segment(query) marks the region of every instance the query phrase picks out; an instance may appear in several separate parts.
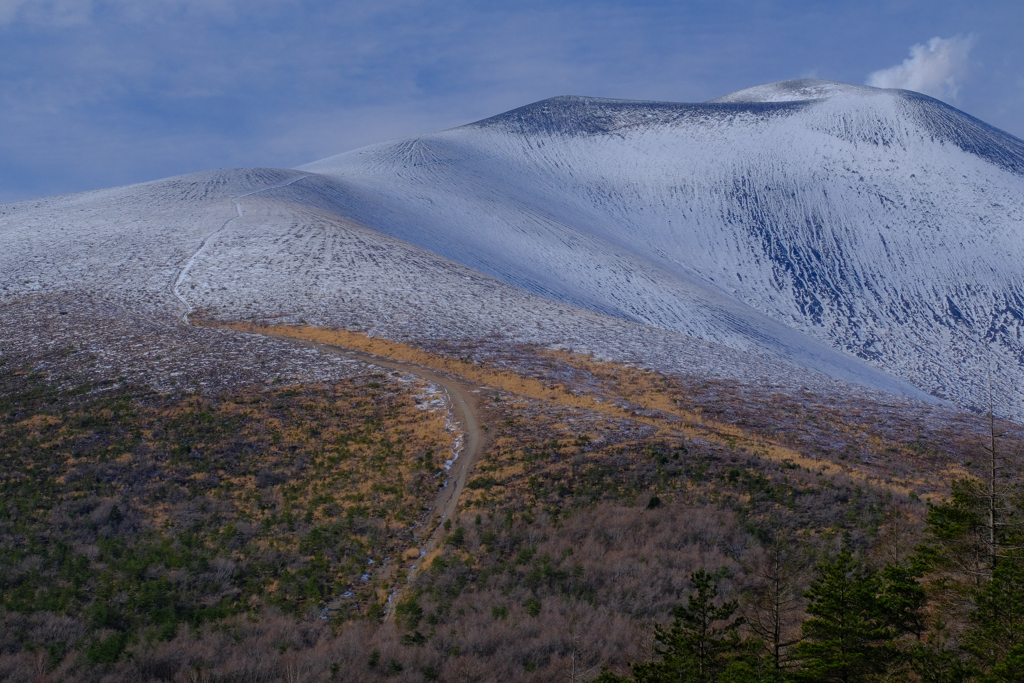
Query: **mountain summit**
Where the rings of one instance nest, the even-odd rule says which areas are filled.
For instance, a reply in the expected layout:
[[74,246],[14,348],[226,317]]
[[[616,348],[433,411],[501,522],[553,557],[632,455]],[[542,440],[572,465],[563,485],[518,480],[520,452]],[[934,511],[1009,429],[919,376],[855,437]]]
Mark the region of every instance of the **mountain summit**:
[[925,95],[821,81],[798,80],[758,86],[698,105],[566,97],[551,98],[462,128],[372,146],[302,167],[332,181],[331,209],[362,224],[413,243],[519,287],[592,310],[749,350],[766,350],[820,369],[833,362],[811,349],[813,340],[865,360],[938,395],[974,405],[987,403],[984,377],[990,367],[1007,408],[1019,413],[1024,326],[1024,142]]
[[819,79],[799,79],[777,82],[748,88],[712,100],[708,103],[741,103],[806,101],[824,99],[839,96],[864,96],[887,91],[867,86],[860,86]]

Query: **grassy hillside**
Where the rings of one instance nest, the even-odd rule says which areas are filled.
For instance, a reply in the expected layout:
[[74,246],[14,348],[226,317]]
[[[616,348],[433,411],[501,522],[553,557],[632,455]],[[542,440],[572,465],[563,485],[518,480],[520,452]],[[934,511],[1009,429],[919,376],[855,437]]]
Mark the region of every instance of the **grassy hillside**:
[[[479,385],[479,410],[487,436],[487,450],[470,475],[456,515],[438,528],[439,547],[424,558],[416,550],[433,530],[430,506],[447,477],[440,468],[452,439],[445,411],[431,408],[431,388],[404,374],[372,370],[328,383],[259,383],[213,392],[160,393],[116,378],[83,380],[72,371],[76,346],[0,358],[0,599],[0,676],[7,680],[538,680],[567,680],[574,670],[590,679],[604,666],[621,673],[652,655],[651,624],[663,623],[692,590],[691,574],[703,567],[714,573],[724,597],[753,610],[777,539],[788,538],[806,565],[843,545],[869,565],[904,556],[922,537],[928,505],[948,498],[950,481],[977,469],[985,425],[977,418],[940,409],[878,404],[854,397],[779,394],[768,389],[663,375],[565,352],[523,348],[425,349],[347,332],[282,327],[268,332],[326,342],[423,364]],[[798,599],[782,627],[796,634],[807,602]]]

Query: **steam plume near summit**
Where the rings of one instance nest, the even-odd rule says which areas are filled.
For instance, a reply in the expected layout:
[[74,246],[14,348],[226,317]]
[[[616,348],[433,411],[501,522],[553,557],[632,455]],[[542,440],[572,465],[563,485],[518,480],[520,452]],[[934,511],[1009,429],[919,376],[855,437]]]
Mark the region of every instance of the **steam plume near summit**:
[[898,65],[871,73],[867,78],[866,84],[873,87],[909,89],[942,99],[955,99],[969,70],[969,53],[974,44],[974,35],[962,36],[957,35],[949,38],[933,37],[926,45],[918,44],[910,47],[910,57]]

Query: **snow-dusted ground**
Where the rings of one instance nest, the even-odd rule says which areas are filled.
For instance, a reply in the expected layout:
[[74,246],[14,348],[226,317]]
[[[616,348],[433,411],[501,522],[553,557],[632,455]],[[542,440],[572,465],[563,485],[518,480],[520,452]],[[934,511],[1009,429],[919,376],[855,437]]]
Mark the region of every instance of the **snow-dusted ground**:
[[192,310],[217,319],[261,319],[361,329],[400,340],[559,345],[670,371],[823,392],[859,390],[846,383],[923,399],[918,387],[977,405],[988,364],[1007,411],[1020,419],[1024,271],[1022,243],[1024,144],[927,97],[814,82],[768,86],[732,95],[727,102],[691,106],[558,97],[462,128],[362,149],[293,171],[266,169],[216,171],[139,185],[0,207],[0,305],[54,290],[86,292],[154,320],[172,322]]
[[[162,393],[216,393],[256,387],[295,384],[326,384],[355,377],[382,375],[379,366],[330,354],[282,340],[259,335],[246,335],[227,330],[187,326],[176,320],[154,318],[99,298],[72,291],[46,295],[35,295],[0,303],[0,359],[14,362],[4,370],[18,369],[44,373],[61,388],[73,388],[88,382],[97,385],[97,391],[105,391],[124,384],[147,385]],[[421,380],[414,375],[399,376],[396,381],[421,386]]]
[[[122,309],[129,326],[150,319],[154,330],[174,330],[186,310],[179,296],[203,316],[226,321],[244,319],[362,329],[374,335],[433,344],[531,344],[593,352],[600,357],[650,365],[668,371],[717,378],[736,378],[782,388],[810,387],[821,393],[858,391],[857,386],[924,398],[918,390],[858,361],[862,373],[845,377],[857,383],[852,386],[777,358],[768,351],[748,352],[551,301],[401,241],[362,227],[312,207],[274,199],[270,191],[237,198],[243,192],[280,185],[301,175],[291,171],[245,170],[192,175],[104,192],[55,198],[0,208],[0,261],[5,278],[0,286],[0,306],[19,313],[4,318],[5,336],[14,346],[43,337],[12,331],[30,315],[22,302],[50,300],[49,293],[58,292],[80,326],[100,304],[108,311]],[[104,338],[112,327],[107,315],[82,334]],[[142,362],[136,366],[160,374],[164,367]],[[76,301],[77,292],[92,296],[88,305]],[[298,379],[308,373],[293,368],[286,377]],[[174,196],[180,196],[180,210],[174,211]],[[51,311],[46,316],[69,325]],[[825,356],[838,354],[822,347]]]
[[989,367],[1005,409],[1020,416],[1024,333],[1024,143],[939,102],[918,94],[815,81],[764,85],[704,104],[674,104],[567,97],[543,101],[469,126],[365,148],[302,167],[335,181],[332,189],[318,177],[288,188],[295,201],[321,202],[325,209],[418,245],[533,292],[601,312],[749,350],[758,349],[831,373],[811,339],[860,357],[930,391],[967,403],[986,404]]

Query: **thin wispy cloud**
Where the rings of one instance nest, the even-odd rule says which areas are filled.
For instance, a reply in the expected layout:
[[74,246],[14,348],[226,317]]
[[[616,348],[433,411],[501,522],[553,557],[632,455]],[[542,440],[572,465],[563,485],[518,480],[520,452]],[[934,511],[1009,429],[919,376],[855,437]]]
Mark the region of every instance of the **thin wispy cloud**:
[[26,2],[26,0],[0,0],[0,25],[8,24],[17,17],[21,8]]
[[6,26],[18,22],[43,26],[60,27],[65,27],[77,25],[84,23],[88,20],[93,10],[93,3],[89,0],[0,0],[0,26]]
[[898,65],[871,73],[866,80],[866,85],[883,88],[895,88],[911,90],[942,99],[956,99],[970,69],[970,53],[975,41],[972,35],[946,38],[934,37],[925,44],[918,44],[910,47],[910,57]]
[[244,13],[260,12],[282,8],[292,10],[299,4],[299,0],[55,0],[0,0],[0,27],[18,23],[57,27],[68,27],[94,22],[99,14],[106,20],[151,23],[173,17],[203,18],[214,17],[235,21]]

